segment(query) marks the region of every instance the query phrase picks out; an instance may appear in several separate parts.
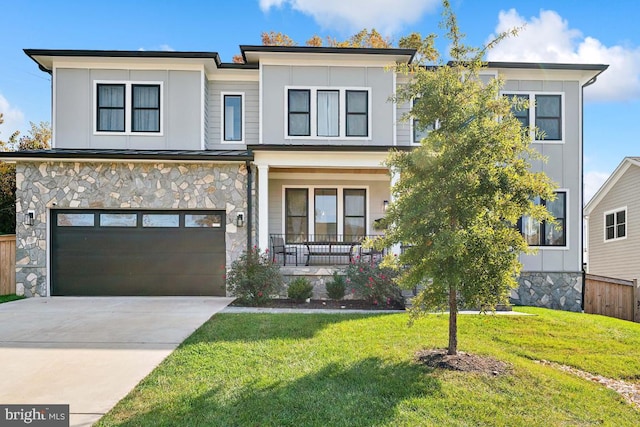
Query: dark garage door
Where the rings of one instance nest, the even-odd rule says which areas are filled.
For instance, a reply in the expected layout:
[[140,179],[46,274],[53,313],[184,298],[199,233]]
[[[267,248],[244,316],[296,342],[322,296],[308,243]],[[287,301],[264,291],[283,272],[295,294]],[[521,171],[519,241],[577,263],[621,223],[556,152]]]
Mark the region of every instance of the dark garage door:
[[202,295],[225,296],[225,220],[224,211],[140,211],[53,210],[51,214],[51,250],[52,296],[134,296],[163,295]]

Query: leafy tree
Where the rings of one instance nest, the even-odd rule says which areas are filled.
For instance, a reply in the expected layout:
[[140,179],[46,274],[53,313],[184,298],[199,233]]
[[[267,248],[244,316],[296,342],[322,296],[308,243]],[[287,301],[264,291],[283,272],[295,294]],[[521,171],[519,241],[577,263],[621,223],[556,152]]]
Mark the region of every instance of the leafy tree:
[[297,43],[287,35],[283,33],[271,31],[272,32],[262,32],[261,37],[262,45],[267,46],[296,46]]
[[[554,200],[553,185],[545,173],[532,173],[530,160],[543,158],[530,146],[531,136],[510,111],[517,101],[498,96],[502,83],[499,78],[482,83],[479,74],[484,65],[482,59],[486,51],[509,34],[502,34],[484,48],[475,48],[465,45],[448,0],[444,0],[443,25],[448,31],[451,61],[434,67],[399,65],[397,71],[410,74],[410,82],[398,91],[395,102],[414,102],[409,115],[415,119],[418,127],[423,129],[437,121],[439,125],[421,141],[421,146],[410,152],[392,152],[387,160],[388,166],[399,174],[399,181],[392,187],[393,199],[385,218],[387,233],[375,245],[385,247],[400,243],[408,246],[395,262],[405,266],[399,279],[401,287],[410,288],[419,286],[423,289],[414,300],[413,316],[420,315],[428,311],[450,309],[448,354],[457,354],[457,312],[461,306],[492,307],[506,300],[509,290],[517,286],[517,277],[521,270],[518,255],[530,250],[516,226],[519,218],[527,214],[537,220],[553,220],[546,208],[532,203],[535,197]],[[435,52],[432,47],[433,36],[423,39],[425,58]],[[418,39],[412,36],[407,42],[416,43]]]
[[[15,165],[2,162],[0,162],[0,234],[15,233],[16,219],[15,209],[16,197],[16,186]],[[20,131],[15,131],[11,136],[8,141],[0,141],[0,146],[3,151],[46,149],[50,148],[51,130],[49,123],[45,122],[41,122],[37,124],[30,122],[30,129],[28,134],[18,138]],[[0,114],[0,125],[3,122]]]
[[374,28],[369,31],[365,28],[342,42],[331,38],[328,39],[330,46],[339,47],[349,47],[372,48],[392,48],[392,43],[390,39],[386,37],[384,37]]

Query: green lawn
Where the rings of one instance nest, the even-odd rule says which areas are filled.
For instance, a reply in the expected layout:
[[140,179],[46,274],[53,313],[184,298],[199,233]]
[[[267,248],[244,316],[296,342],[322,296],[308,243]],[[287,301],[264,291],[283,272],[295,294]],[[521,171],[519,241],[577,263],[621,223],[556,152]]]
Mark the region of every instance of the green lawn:
[[614,392],[594,383],[539,364],[535,360],[546,359],[594,373],[635,382],[640,379],[640,325],[604,317],[531,308],[517,308],[535,316],[459,316],[459,344],[461,350],[495,357],[512,365],[512,374],[496,377],[486,375],[434,370],[412,363],[415,350],[446,346],[448,316],[430,316],[407,328],[407,314],[381,315],[275,314],[218,314],[187,340],[97,425],[154,426],[474,426],[482,425],[517,426],[597,425],[640,426],[640,413]]
[[26,297],[22,296],[19,296],[15,294],[10,294],[8,295],[0,295],[0,304],[17,300],[23,299]]

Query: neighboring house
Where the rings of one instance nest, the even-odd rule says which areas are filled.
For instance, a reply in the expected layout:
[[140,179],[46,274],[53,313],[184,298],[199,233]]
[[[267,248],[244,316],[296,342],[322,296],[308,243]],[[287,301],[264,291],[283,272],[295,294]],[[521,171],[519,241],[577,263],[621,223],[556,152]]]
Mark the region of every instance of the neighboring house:
[[[388,100],[407,78],[388,70],[396,62],[411,62],[415,50],[257,46],[240,46],[246,64],[222,63],[216,53],[182,52],[50,50],[25,50],[42,70],[52,75],[53,133],[52,150],[2,154],[4,160],[17,162],[17,280],[19,292],[28,296],[69,295],[226,294],[223,276],[233,260],[248,246],[269,247],[285,274],[325,278],[336,264],[345,264],[352,254],[375,256],[360,249],[359,240],[378,231],[373,228],[391,198],[390,187],[396,177],[382,164],[391,148],[409,150],[420,141],[411,123],[399,120],[410,108]],[[534,144],[550,161],[532,166],[547,173],[560,187],[556,201],[546,204],[558,218],[558,225],[538,224],[525,218],[519,223],[530,244],[539,248],[537,255],[523,256],[524,270],[520,288],[511,295],[515,302],[579,311],[582,292],[582,89],[607,67],[602,65],[489,62],[485,79],[500,75],[505,81],[504,94],[530,98],[532,108],[518,114],[523,124],[544,128],[547,138]]]
[[584,210],[588,239],[587,243],[588,253],[587,273],[596,275],[629,280],[640,279],[640,265],[638,261],[640,254],[640,218],[638,214],[640,210],[640,195],[637,191],[640,187],[640,157],[626,157],[587,204]]

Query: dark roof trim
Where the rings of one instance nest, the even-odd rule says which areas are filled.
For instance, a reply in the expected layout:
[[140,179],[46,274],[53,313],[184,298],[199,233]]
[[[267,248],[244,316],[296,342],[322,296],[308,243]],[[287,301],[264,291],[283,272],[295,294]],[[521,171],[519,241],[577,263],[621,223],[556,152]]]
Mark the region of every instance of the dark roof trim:
[[221,63],[220,58],[217,52],[190,52],[168,51],[135,51],[113,50],[71,50],[41,49],[24,49],[25,53],[40,66],[43,71],[52,71],[43,67],[43,65],[37,61],[36,56],[71,57],[97,57],[120,58],[167,58],[190,59],[213,59],[218,67]]
[[28,150],[12,152],[0,152],[0,159],[86,159],[116,159],[139,160],[164,160],[187,161],[249,161],[253,160],[253,153],[249,150],[130,150],[97,149],[52,149],[48,150]]
[[[575,70],[598,71],[605,71],[610,65],[600,64],[589,64],[567,63],[541,63],[519,62],[508,62],[490,61],[486,63],[488,68],[501,68],[524,69],[560,70]],[[454,62],[449,62],[450,66]]]
[[409,151],[416,147],[410,146],[386,146],[364,145],[287,145],[265,144],[261,144],[257,145],[248,145],[248,148],[253,151],[281,151],[285,152],[298,151],[328,151],[351,152],[387,152],[390,150]]
[[221,63],[218,67],[218,68],[223,69],[237,69],[258,70],[259,68],[259,64],[255,63]]
[[253,45],[240,45],[241,54],[246,63],[246,52],[262,52],[285,53],[299,53],[326,54],[344,54],[389,55],[403,55],[409,57],[407,62],[411,62],[416,52],[416,49],[386,48],[370,48],[348,47],[323,47],[301,46],[275,46]]

